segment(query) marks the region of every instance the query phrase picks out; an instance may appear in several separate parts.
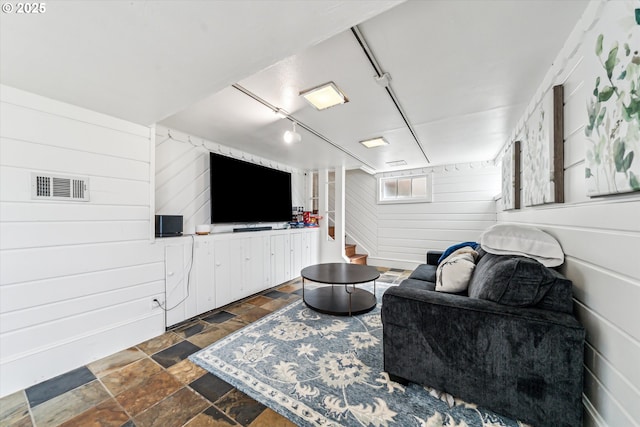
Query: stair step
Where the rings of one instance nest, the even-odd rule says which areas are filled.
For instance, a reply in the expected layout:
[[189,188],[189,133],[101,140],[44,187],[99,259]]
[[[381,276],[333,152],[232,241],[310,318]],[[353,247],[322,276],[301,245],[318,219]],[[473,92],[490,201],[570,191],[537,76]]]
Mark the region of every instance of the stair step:
[[351,256],[349,256],[351,262],[349,263],[366,265],[367,263],[367,255],[365,254],[355,254]]
[[350,263],[367,265],[367,254],[356,254],[356,244],[345,244],[345,252],[346,256],[350,259]]
[[347,257],[350,257],[356,254],[356,245],[354,244],[345,244],[345,252]]

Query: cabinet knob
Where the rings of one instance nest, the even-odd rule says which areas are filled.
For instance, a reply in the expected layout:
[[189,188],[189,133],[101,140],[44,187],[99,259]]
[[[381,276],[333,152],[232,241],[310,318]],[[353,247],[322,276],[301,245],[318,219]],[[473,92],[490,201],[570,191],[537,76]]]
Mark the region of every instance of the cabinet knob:
[[174,272],[169,272],[168,271],[167,276],[169,276],[169,277],[174,275]]

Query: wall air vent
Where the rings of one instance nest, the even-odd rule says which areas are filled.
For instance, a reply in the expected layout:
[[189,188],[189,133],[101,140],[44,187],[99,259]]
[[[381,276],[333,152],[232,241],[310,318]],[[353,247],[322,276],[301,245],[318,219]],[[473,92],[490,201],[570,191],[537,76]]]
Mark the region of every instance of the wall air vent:
[[32,178],[31,189],[32,199],[50,200],[85,201],[89,201],[89,181],[88,177],[70,177],[45,175],[45,174],[32,173]]

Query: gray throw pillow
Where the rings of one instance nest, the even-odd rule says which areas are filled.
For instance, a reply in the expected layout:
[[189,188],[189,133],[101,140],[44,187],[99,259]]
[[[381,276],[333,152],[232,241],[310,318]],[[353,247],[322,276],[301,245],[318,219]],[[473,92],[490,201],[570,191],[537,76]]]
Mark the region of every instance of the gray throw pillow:
[[488,300],[506,305],[522,307],[535,306],[543,299],[545,295],[556,282],[557,275],[539,262],[531,258],[520,256],[486,254],[478,263],[469,285],[468,292],[469,297]]

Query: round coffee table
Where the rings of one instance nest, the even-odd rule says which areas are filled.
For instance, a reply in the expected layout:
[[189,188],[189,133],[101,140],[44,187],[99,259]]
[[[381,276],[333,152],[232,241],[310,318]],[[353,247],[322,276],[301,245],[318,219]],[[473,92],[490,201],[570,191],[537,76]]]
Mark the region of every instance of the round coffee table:
[[[366,313],[376,307],[376,280],[381,274],[373,267],[359,264],[339,263],[327,263],[308,266],[301,271],[303,300],[308,307],[319,312],[335,315],[350,315]],[[372,282],[374,283],[374,293],[359,288],[355,288],[357,284]],[[332,286],[322,286],[315,288],[305,288],[305,280],[323,284],[329,284]]]

